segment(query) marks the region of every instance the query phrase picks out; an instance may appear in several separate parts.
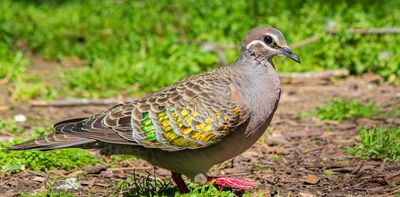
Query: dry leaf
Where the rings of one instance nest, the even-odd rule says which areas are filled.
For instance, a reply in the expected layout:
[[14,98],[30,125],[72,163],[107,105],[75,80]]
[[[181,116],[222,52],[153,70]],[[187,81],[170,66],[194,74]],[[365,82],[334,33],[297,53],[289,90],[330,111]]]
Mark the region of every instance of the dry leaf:
[[320,178],[315,175],[311,174],[307,175],[304,179],[304,183],[305,182],[309,184],[317,184],[319,182]]
[[312,194],[307,192],[299,192],[298,196],[299,195],[301,197],[313,197],[316,196]]
[[82,170],[78,170],[76,171],[75,171],[67,175],[69,177],[75,177],[82,174],[86,173],[88,173]]
[[42,177],[35,176],[37,177],[34,177],[32,180],[34,181],[43,182],[47,179],[46,178]]

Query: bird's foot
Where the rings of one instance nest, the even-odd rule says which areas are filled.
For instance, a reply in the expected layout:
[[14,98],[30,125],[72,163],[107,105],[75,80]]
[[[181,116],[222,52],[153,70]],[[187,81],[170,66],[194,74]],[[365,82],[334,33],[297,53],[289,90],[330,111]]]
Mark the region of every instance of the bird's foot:
[[207,181],[209,182],[215,180],[214,184],[216,185],[223,186],[228,186],[236,189],[247,190],[256,187],[257,184],[254,182],[243,180],[235,178],[223,177],[207,177]]

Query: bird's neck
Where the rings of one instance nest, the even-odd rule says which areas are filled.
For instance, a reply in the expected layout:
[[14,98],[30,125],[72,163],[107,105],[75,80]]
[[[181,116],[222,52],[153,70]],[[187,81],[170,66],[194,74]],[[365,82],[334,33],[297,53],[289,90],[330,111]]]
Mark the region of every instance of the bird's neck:
[[[254,122],[264,122],[268,116],[274,112],[279,101],[280,95],[280,82],[279,78],[272,61],[265,61],[262,63],[253,60],[249,61],[240,62],[238,65],[242,66],[244,75],[240,81],[240,88],[239,90],[245,98],[245,103],[252,113],[252,118],[254,118]],[[251,126],[259,126],[257,125],[248,125]]]
[[273,68],[274,66],[272,59],[273,55],[270,54],[265,52],[261,53],[252,53],[242,48],[239,57],[237,61],[255,61],[253,62],[257,65],[261,65],[268,66],[265,64],[272,65]]

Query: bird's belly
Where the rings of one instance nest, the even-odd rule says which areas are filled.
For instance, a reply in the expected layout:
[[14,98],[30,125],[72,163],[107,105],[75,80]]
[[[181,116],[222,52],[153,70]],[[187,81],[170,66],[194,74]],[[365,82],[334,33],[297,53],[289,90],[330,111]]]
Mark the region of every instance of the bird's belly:
[[242,125],[234,132],[215,144],[208,147],[197,149],[191,149],[171,152],[158,149],[149,149],[138,146],[116,145],[110,145],[105,148],[105,152],[110,153],[129,154],[134,155],[148,161],[153,164],[169,170],[173,172],[181,173],[192,179],[199,173],[206,174],[209,169],[215,164],[223,162],[240,154],[252,146],[265,131],[272,117],[272,113],[263,123],[256,127],[256,130],[249,135],[247,130],[251,124],[251,122]]

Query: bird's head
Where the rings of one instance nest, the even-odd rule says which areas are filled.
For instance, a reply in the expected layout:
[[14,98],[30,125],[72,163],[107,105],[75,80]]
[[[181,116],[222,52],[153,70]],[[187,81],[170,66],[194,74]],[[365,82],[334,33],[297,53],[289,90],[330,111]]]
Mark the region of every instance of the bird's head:
[[282,56],[286,56],[290,58],[299,63],[300,63],[300,59],[294,54],[287,44],[285,39],[282,33],[278,30],[274,28],[255,28],[249,33],[248,33],[243,42],[241,50],[242,55],[246,54],[247,55],[252,56],[257,60],[262,61],[266,60],[270,61],[273,57],[278,55]]

